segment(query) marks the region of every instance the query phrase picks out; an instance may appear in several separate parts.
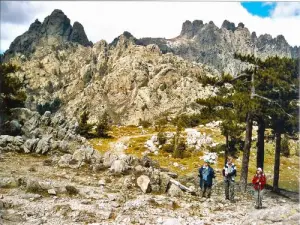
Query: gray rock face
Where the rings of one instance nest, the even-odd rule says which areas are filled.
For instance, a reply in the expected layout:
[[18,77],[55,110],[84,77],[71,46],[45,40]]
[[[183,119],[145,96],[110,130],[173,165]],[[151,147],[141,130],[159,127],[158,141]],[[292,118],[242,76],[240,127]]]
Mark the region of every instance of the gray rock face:
[[37,138],[35,139],[30,139],[26,140],[26,142],[24,144],[24,151],[25,153],[34,152],[35,149],[37,144],[39,141],[39,139]]
[[0,135],[0,150],[9,151],[21,152],[23,151],[23,147],[24,139],[20,136],[15,136],[4,135]]
[[81,44],[85,46],[87,46],[91,45],[91,43],[88,39],[85,33],[83,26],[79,22],[75,22],[73,25],[73,30],[69,38],[69,41],[76,42]]
[[52,138],[52,136],[47,136],[45,137],[44,137],[38,142],[36,147],[35,152],[39,154],[44,154],[48,152],[51,148],[51,144],[50,142]]
[[43,23],[37,20],[31,24],[28,31],[21,35],[16,38],[11,44],[9,48],[5,53],[5,59],[10,58],[13,54],[18,52],[26,55],[35,51],[35,48],[41,38],[45,37],[46,38],[53,36],[59,37],[63,41],[69,41],[78,43],[85,46],[91,46],[92,44],[88,40],[82,25],[75,21],[73,28],[70,23],[70,19],[60,10],[56,9],[47,17],[46,17]]
[[255,32],[251,34],[242,22],[236,27],[234,23],[225,20],[220,29],[211,21],[207,24],[203,24],[203,21],[196,20],[192,22],[187,20],[183,23],[181,32],[178,37],[171,39],[157,38],[153,39],[149,38],[144,38],[140,39],[135,43],[143,45],[157,44],[163,52],[171,52],[188,60],[207,64],[215,68],[220,71],[224,70],[226,72],[235,75],[240,71],[245,68],[246,65],[237,60],[234,59],[234,53],[249,54],[255,54],[256,56],[264,59],[269,56],[290,57],[296,58],[300,56],[299,47],[295,46],[295,47],[290,46],[282,35],[272,38],[269,34],[262,35],[257,38]]

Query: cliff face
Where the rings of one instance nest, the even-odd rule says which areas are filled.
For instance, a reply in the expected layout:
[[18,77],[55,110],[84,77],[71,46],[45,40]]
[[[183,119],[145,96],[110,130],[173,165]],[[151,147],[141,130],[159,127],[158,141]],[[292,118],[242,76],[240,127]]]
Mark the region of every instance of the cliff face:
[[65,111],[69,118],[77,117],[85,109],[89,111],[91,121],[96,121],[104,111],[108,111],[115,121],[124,124],[138,124],[139,119],[144,120],[152,120],[167,112],[173,115],[182,112],[196,112],[200,107],[194,103],[196,99],[209,96],[215,92],[213,87],[204,87],[197,81],[202,75],[217,76],[217,72],[201,64],[190,62],[169,53],[163,55],[157,45],[140,46],[135,44],[132,36],[121,35],[116,41],[114,46],[102,41],[95,43],[93,47],[86,47],[69,42],[61,42],[59,38],[55,37],[41,39],[34,52],[29,57],[19,54],[9,60],[21,66],[21,70],[16,73],[25,85],[28,98],[26,104],[30,109],[35,109],[37,104],[53,101],[54,98],[59,98],[62,102],[61,110]]
[[9,48],[5,53],[5,58],[11,57],[16,53],[20,53],[28,55],[34,51],[39,42],[41,38],[45,38],[56,37],[62,41],[69,41],[73,42],[78,43],[84,46],[89,46],[93,44],[88,40],[83,27],[79,22],[75,22],[72,28],[70,23],[70,19],[60,10],[55,10],[47,17],[46,17],[43,23],[37,20],[31,24],[28,31],[21,35],[16,38],[11,44]]
[[217,27],[211,20],[208,24],[204,24],[202,20],[188,21],[183,23],[181,32],[178,37],[172,39],[154,38],[156,39],[146,38],[139,39],[139,44],[145,45],[153,43],[157,44],[164,52],[172,52],[190,61],[200,62],[214,67],[219,71],[223,71],[235,75],[247,66],[234,59],[234,53],[249,54],[254,54],[258,57],[265,58],[269,56],[292,57],[294,58],[299,57],[299,48],[290,46],[282,35],[280,35],[274,38],[267,34],[257,37],[255,32],[250,33],[243,23],[239,23],[238,26],[226,20],[222,24],[221,28]]

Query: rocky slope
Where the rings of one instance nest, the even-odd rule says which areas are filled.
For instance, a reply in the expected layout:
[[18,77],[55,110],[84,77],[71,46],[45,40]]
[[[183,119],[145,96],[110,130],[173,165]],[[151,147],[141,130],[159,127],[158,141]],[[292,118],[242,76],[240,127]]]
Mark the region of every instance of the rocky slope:
[[60,38],[53,36],[41,38],[36,46],[35,52],[28,56],[19,53],[14,57],[10,59],[13,63],[20,65],[21,69],[16,74],[25,85],[26,92],[28,96],[26,106],[34,111],[38,103],[52,102],[54,98],[59,98],[62,102],[62,109],[69,118],[77,117],[86,108],[91,114],[91,122],[96,120],[106,110],[115,122],[126,124],[137,124],[139,120],[152,120],[164,113],[170,113],[174,115],[183,111],[192,112],[197,111],[198,107],[195,103],[196,99],[211,95],[214,91],[214,87],[203,87],[198,81],[201,76],[218,76],[218,72],[201,64],[189,62],[172,54],[162,54],[156,45],[141,46],[134,44],[134,39],[129,35],[124,34],[117,38],[114,45],[109,45],[104,41],[97,42],[91,47],[87,47],[71,42],[61,42]]
[[5,58],[11,57],[18,52],[27,55],[35,51],[35,49],[39,42],[41,38],[46,38],[54,36],[58,38],[62,41],[69,41],[78,43],[85,46],[89,46],[93,44],[88,40],[83,27],[79,22],[75,22],[71,27],[70,20],[62,11],[57,9],[52,12],[42,23],[37,20],[31,24],[28,31],[21,35],[16,38],[11,44],[9,48],[5,53]]
[[179,36],[172,39],[156,38],[145,38],[139,39],[137,43],[142,45],[157,44],[163,52],[171,52],[188,60],[199,62],[212,66],[218,70],[235,75],[246,66],[239,61],[234,59],[234,53],[249,54],[253,54],[259,57],[264,58],[277,55],[280,57],[291,57],[295,58],[300,57],[300,48],[296,46],[294,47],[290,46],[282,35],[280,35],[274,38],[268,34],[260,35],[258,38],[255,32],[250,33],[250,31],[240,22],[236,28],[235,24],[225,20],[219,29],[211,20],[208,24],[204,24],[202,20],[196,20],[192,22],[187,20],[183,23],[181,32]]

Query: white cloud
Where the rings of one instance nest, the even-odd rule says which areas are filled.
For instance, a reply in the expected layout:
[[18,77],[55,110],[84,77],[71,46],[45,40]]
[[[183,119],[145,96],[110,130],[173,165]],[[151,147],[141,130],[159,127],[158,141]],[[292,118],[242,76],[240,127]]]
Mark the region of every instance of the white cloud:
[[[255,31],[258,35],[268,33],[274,37],[282,33],[291,45],[300,45],[300,30],[298,29],[300,22],[299,16],[279,17],[276,13],[270,18],[262,18],[252,15],[238,2],[106,2],[99,2],[95,1],[85,2],[73,2],[69,1],[61,2],[55,2],[49,1],[47,2],[31,2],[32,6],[40,9],[36,17],[41,21],[55,9],[61,9],[71,20],[71,22],[78,21],[82,23],[89,39],[96,42],[102,39],[110,42],[124,31],[130,31],[136,38],[147,37],[157,37],[174,38],[180,34],[182,23],[186,20],[193,20],[197,19],[202,20],[206,23],[212,20],[216,25],[220,27],[223,21],[226,19],[237,24],[242,21],[251,32]],[[22,33],[20,29],[20,33],[16,34],[16,32],[9,33],[9,37],[10,43],[18,35]],[[1,43],[1,50],[5,50],[9,47],[6,43]],[[15,29],[15,25],[8,24],[6,29],[11,30]],[[1,23],[1,34],[3,32]],[[30,24],[26,24],[28,29]]]
[[300,16],[300,2],[278,2],[276,5],[276,6],[272,12],[271,11],[271,16],[274,17],[291,17]]

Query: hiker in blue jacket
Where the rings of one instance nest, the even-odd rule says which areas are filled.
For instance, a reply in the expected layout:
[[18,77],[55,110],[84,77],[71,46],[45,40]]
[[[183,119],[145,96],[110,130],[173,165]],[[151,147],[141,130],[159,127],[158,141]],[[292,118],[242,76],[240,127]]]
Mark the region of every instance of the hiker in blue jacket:
[[213,182],[213,178],[215,178],[215,174],[213,169],[214,168],[210,167],[210,161],[206,159],[204,162],[204,165],[200,168],[199,169],[199,175],[198,175],[200,178],[200,187],[202,191],[202,197],[205,197],[210,198],[211,194],[211,190]]

